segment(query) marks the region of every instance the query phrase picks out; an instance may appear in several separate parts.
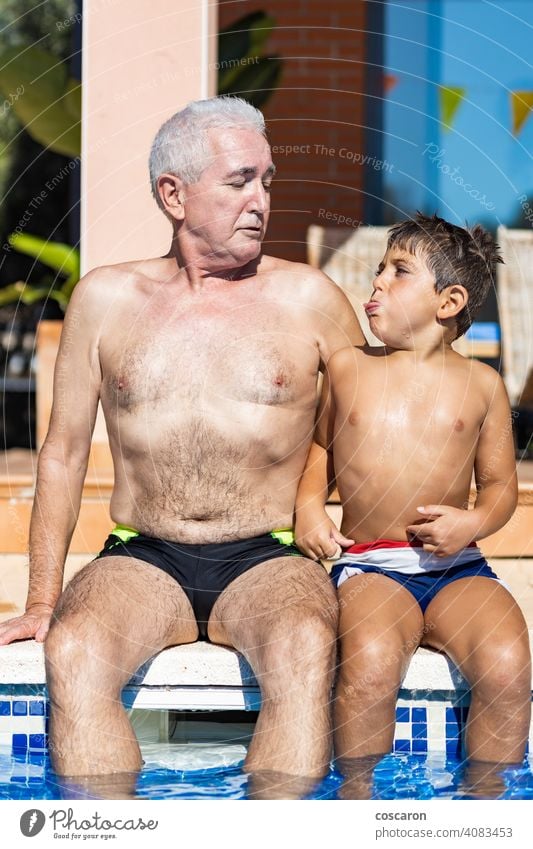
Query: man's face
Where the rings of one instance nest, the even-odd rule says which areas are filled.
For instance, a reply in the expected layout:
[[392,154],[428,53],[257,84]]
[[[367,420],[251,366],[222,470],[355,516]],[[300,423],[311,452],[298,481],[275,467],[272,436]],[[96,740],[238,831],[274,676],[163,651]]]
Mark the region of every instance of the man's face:
[[405,347],[414,334],[434,326],[441,296],[435,291],[435,278],[422,258],[403,249],[393,246],[386,254],[379,267],[374,281],[371,299],[365,306],[371,330],[383,342],[394,347]]
[[208,129],[211,151],[210,164],[204,169],[198,182],[184,187],[185,231],[193,240],[196,252],[220,267],[240,267],[259,256],[268,221],[270,208],[270,187],[274,172],[269,144],[261,134],[251,129]]

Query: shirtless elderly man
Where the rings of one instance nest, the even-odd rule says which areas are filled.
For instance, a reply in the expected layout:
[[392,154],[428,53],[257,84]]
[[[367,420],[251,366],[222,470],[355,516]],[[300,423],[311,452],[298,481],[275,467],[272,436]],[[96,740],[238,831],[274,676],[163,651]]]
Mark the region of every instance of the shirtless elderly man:
[[[51,702],[50,747],[55,772],[66,776],[138,771],[142,763],[139,748],[120,698],[120,691],[141,664],[166,646],[193,642],[200,637],[239,649],[249,661],[261,685],[263,705],[246,762],[247,769],[313,777],[325,773],[330,754],[329,703],[334,664],[337,617],[335,595],[323,567],[303,557],[278,530],[292,528],[295,493],[312,437],[318,369],[339,348],[364,342],[359,325],[343,293],[318,270],[260,254],[269,216],[273,164],[261,113],[239,99],[216,98],[191,104],[160,127],[149,159],[155,200],[173,225],[173,246],[166,257],[99,268],[87,274],[75,289],[65,323],[55,376],[70,390],[55,399],[48,435],[41,451],[30,535],[30,585],[26,613],[0,628],[0,642],[32,637],[46,641],[47,672]],[[111,515],[117,527],[98,557],[78,573],[60,597],[64,562],[77,517],[99,398],[103,406],[115,468]]]

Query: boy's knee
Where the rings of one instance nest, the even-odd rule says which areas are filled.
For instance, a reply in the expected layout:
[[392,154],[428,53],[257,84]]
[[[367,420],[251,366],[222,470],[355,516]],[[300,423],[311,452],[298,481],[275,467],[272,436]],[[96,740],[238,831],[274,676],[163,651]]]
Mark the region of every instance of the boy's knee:
[[337,688],[337,698],[348,699],[365,697],[377,700],[389,697],[395,697],[400,684],[403,667],[403,653],[400,647],[392,641],[385,639],[376,642],[370,641],[352,646],[349,656],[344,655],[340,670]]
[[529,695],[531,687],[531,661],[528,640],[526,638],[517,640],[501,640],[491,644],[476,658],[477,675],[475,680],[471,682],[472,687],[480,694],[484,694],[489,698],[506,698],[519,696],[525,692]]

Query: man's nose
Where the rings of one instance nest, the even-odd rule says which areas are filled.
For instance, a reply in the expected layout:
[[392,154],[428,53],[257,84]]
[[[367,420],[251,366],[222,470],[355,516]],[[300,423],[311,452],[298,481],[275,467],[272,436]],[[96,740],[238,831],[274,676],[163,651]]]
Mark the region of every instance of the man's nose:
[[249,201],[249,211],[254,212],[261,215],[265,214],[269,207],[269,202],[270,202],[268,193],[265,189],[261,182],[259,184],[254,186],[254,190]]

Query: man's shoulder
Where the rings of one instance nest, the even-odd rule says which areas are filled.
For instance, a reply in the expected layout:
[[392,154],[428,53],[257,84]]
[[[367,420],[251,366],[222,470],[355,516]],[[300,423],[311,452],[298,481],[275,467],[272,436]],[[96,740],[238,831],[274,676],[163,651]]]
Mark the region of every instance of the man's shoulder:
[[295,284],[301,284],[302,290],[307,292],[311,295],[326,295],[333,291],[341,292],[340,288],[321,270],[302,262],[291,261],[267,255],[263,255],[259,271],[268,275],[275,281],[276,285],[285,286],[294,288]]
[[93,301],[107,307],[111,298],[115,299],[132,293],[143,279],[153,279],[157,271],[157,264],[162,262],[161,258],[148,260],[132,261],[106,265],[98,266],[87,272],[80,280],[74,290],[74,297],[78,300]]
[[98,266],[89,271],[81,280],[89,280],[91,285],[95,286],[102,282],[109,283],[110,280],[121,282],[133,282],[142,277],[150,277],[154,274],[157,264],[163,262],[159,257],[154,259],[129,261],[113,264]]

